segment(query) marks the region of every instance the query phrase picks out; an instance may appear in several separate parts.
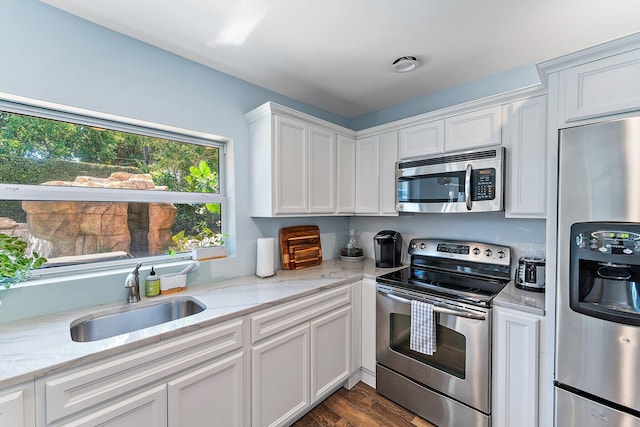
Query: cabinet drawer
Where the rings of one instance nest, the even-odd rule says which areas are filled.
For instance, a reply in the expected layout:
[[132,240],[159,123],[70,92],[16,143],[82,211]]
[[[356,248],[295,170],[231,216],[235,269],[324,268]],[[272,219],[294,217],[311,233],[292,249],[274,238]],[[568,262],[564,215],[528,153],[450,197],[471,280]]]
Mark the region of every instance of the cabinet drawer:
[[350,304],[351,300],[350,284],[338,288],[325,291],[318,294],[291,302],[283,304],[274,308],[266,310],[252,316],[250,321],[251,329],[251,342],[253,343],[311,319],[329,311],[344,305]]
[[65,422],[59,426],[63,427],[91,427],[95,426],[140,427],[159,427],[167,425],[167,413],[166,409],[167,401],[166,385],[159,385],[150,389],[142,391],[137,391],[124,399],[116,401],[103,408],[86,414],[79,418]]
[[47,424],[129,392],[139,387],[146,386],[194,365],[239,348],[243,345],[243,320],[236,320],[220,325],[214,326],[203,331],[190,333],[182,337],[173,339],[164,344],[156,344],[132,351],[55,375],[47,376],[37,382],[46,400],[46,420]]

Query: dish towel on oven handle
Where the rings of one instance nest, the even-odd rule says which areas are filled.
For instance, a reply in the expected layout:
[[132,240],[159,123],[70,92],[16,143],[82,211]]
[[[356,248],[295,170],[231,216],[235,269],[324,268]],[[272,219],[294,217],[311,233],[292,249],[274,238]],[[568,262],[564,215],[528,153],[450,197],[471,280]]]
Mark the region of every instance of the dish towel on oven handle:
[[433,305],[421,301],[411,300],[411,319],[410,342],[410,349],[424,354],[431,355],[436,352],[436,330],[435,319],[433,309]]

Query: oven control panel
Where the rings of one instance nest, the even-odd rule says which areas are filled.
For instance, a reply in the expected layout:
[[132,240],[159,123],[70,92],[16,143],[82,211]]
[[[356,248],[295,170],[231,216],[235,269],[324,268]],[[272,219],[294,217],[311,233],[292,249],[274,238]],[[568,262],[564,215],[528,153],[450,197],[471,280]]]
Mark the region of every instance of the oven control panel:
[[455,259],[492,264],[509,266],[511,261],[510,248],[501,246],[478,242],[441,240],[433,239],[412,239],[409,244],[409,254],[412,255]]

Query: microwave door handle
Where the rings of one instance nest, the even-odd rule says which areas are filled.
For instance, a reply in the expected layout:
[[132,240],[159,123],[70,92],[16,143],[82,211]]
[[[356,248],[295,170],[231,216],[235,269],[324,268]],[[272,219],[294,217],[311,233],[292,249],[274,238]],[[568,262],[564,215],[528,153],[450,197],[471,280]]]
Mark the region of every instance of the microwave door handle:
[[[433,311],[439,313],[477,320],[485,320],[485,316],[481,314],[478,314],[468,310],[460,309],[454,309],[447,307],[441,305],[432,301],[428,303],[433,305]],[[389,293],[378,291],[378,293],[392,300],[402,303],[407,304],[411,304],[411,300]]]
[[465,201],[467,210],[472,210],[471,189],[472,164],[467,164],[465,176]]

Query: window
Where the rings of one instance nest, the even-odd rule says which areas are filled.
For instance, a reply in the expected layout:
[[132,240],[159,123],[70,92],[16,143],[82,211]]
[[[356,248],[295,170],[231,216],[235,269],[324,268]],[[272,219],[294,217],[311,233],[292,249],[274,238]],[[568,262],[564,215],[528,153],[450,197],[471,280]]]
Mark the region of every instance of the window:
[[42,269],[66,265],[73,265],[140,257],[178,255],[198,246],[223,244],[225,201],[224,186],[225,140],[219,137],[103,115],[95,116],[4,101],[0,101],[0,233],[18,237],[28,243],[27,253],[35,251],[47,260]]

